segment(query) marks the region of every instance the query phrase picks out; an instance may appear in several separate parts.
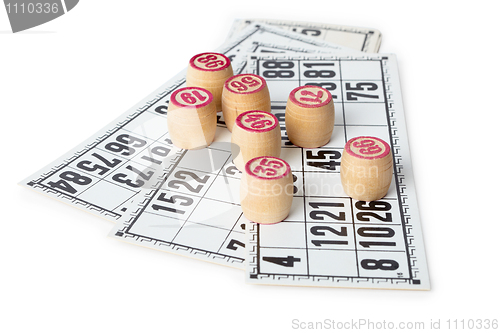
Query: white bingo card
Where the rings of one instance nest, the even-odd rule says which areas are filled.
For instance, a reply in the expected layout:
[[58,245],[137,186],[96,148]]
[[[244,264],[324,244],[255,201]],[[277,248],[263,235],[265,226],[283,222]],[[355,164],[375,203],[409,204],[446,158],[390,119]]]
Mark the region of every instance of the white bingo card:
[[[394,55],[373,54],[369,55],[252,55],[249,65],[252,73],[265,77],[272,92],[272,110],[280,121],[282,132],[282,158],[290,164],[295,186],[292,210],[284,221],[273,225],[262,225],[247,221],[247,282],[258,284],[399,289],[429,289],[430,287],[415,190],[396,60]],[[348,197],[341,186],[339,167],[344,145],[351,138],[364,135],[379,137],[390,144],[394,160],[394,174],[388,194],[382,199],[370,202],[358,201]],[[335,126],[330,142],[321,148],[307,149],[294,146],[287,139],[284,118],[287,98],[292,89],[302,85],[317,85],[331,91],[335,107]]]
[[313,22],[290,21],[284,20],[258,19],[240,19],[234,21],[233,25],[230,31],[229,37],[253,23],[258,22],[269,24],[280,28],[299,33],[322,40],[351,48],[352,49],[370,53],[375,53],[379,51],[382,36],[380,32],[376,29],[338,25]]
[[[127,213],[128,208],[136,197],[142,197],[143,192],[158,185],[167,173],[164,166],[170,155],[174,156],[176,151],[168,136],[166,116],[170,94],[185,84],[185,69],[177,75],[90,138],[49,165],[22,181],[20,184],[113,221]],[[235,74],[243,72],[246,65],[246,51],[257,50],[261,44],[269,48],[273,47],[273,41],[280,41],[275,45],[279,50],[298,49],[305,53],[310,47],[312,52],[317,52],[321,48],[326,48],[330,51],[341,51],[345,48],[309,38],[306,36],[261,24],[252,24],[216,51],[225,54],[231,59]]]

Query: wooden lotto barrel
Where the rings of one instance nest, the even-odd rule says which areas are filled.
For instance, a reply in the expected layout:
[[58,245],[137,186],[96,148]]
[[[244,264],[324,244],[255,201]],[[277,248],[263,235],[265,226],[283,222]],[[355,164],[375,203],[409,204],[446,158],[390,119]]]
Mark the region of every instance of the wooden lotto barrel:
[[278,120],[272,113],[256,110],[251,111],[247,111],[239,115],[236,119],[231,138],[233,145],[233,162],[238,169],[243,172],[246,162],[256,157],[263,156],[267,156],[280,157],[281,147],[281,133],[278,124]]
[[224,120],[229,131],[232,131],[235,120],[238,115],[246,111],[255,110],[259,110],[267,112],[271,112],[270,94],[265,79],[257,75],[251,74],[241,74],[230,77],[225,83],[222,93],[222,109]]
[[374,201],[382,198],[387,194],[393,175],[393,160],[390,146],[384,141],[376,137],[364,136],[360,136],[349,140],[345,146],[341,160],[340,174],[343,187],[345,193],[354,199],[364,201]]
[[335,119],[335,111],[332,97],[329,91],[321,87],[315,86],[301,86],[294,89],[289,95],[286,108],[285,117],[286,130],[290,141],[297,146],[307,148],[314,148],[322,146],[329,142],[333,131]]
[[221,98],[224,84],[227,79],[233,76],[233,70],[229,58],[223,54],[210,52],[211,53],[202,53],[194,56],[190,59],[186,76],[186,86],[191,87],[199,87],[204,88],[211,92],[213,96],[215,106],[217,111],[222,111]]
[[251,221],[264,224],[271,224],[279,222],[285,219],[288,215],[292,206],[293,192],[293,179],[289,164],[280,158],[269,156],[261,156],[248,161],[245,166],[240,185],[240,197],[242,210],[245,217]]
[[173,144],[179,148],[190,149],[202,148],[211,144],[214,139],[215,135],[217,119],[217,114],[212,94],[208,90],[197,87],[185,87],[177,90],[172,93],[169,104],[167,115],[167,123],[170,136]]

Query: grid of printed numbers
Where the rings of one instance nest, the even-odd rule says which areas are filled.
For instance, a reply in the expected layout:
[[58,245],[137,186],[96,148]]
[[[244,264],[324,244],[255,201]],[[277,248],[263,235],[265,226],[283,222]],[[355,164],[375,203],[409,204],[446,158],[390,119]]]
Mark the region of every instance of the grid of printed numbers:
[[167,127],[166,111],[162,108],[157,107],[138,112],[134,118],[125,120],[122,125],[118,125],[103,138],[81,154],[77,154],[70,162],[65,164],[38,180],[27,184],[32,186],[43,187],[50,191],[58,192],[76,203],[80,202],[82,206],[91,205],[91,209],[104,211],[107,216],[119,218],[127,210],[124,204],[136,196],[141,190],[151,185],[162,172],[162,163],[166,156],[170,154],[173,146],[168,136]]
[[[250,224],[252,237],[256,237],[257,251],[250,277],[254,279],[275,276],[304,276],[351,278],[411,279],[411,275],[405,233],[401,217],[401,205],[398,196],[397,182],[393,179],[389,192],[383,199],[367,203],[351,199],[343,192],[340,177],[340,161],[345,143],[351,138],[363,135],[378,137],[391,144],[391,136],[384,82],[382,59],[372,60],[364,59],[314,60],[260,59],[254,57],[256,73],[266,79],[272,93],[273,111],[280,121],[282,132],[282,157],[290,164],[294,178],[295,191],[291,213],[284,222],[273,225]],[[335,107],[335,126],[331,140],[327,145],[316,149],[307,149],[296,147],[287,139],[284,120],[286,104],[289,92],[294,88],[303,85],[314,85],[324,87],[332,93]],[[412,284],[418,284],[419,280],[414,280]]]
[[212,143],[208,148],[197,150],[179,150],[176,158],[171,161],[172,166],[162,185],[146,197],[146,202],[137,214],[133,214],[130,223],[127,223],[114,234],[115,237],[138,238],[153,242],[161,248],[171,252],[203,258],[221,263],[243,268],[245,241],[245,224],[242,218],[239,195],[239,185],[241,174],[232,162],[231,154],[230,134],[219,119],[220,123],[216,137],[222,141]]

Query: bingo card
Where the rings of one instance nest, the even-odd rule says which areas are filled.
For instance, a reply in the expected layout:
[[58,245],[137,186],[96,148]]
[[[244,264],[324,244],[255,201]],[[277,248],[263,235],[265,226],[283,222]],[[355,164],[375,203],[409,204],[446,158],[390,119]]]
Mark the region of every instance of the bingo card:
[[280,20],[262,19],[250,20],[235,20],[231,29],[229,36],[243,29],[248,25],[257,22],[265,23],[291,31],[299,33],[329,42],[348,47],[352,49],[370,53],[377,53],[380,47],[382,34],[377,29],[371,29],[339,25],[317,23],[315,22],[301,22]]
[[[326,55],[251,55],[250,69],[253,73],[265,77],[272,92],[273,111],[280,121],[283,136],[281,157],[289,163],[295,180],[295,191],[291,213],[284,221],[273,225],[262,225],[247,221],[247,282],[261,284],[402,289],[430,289],[429,281],[413,178],[396,59],[394,55],[373,54],[362,56]],[[344,193],[340,180],[340,161],[344,146],[349,139],[359,136],[376,136],[389,143],[392,149],[394,166],[392,183],[388,193],[383,199],[370,202],[353,200]],[[331,91],[335,107],[335,125],[330,142],[320,148],[308,149],[297,147],[287,140],[284,117],[288,94],[293,88],[302,85],[317,85]]]

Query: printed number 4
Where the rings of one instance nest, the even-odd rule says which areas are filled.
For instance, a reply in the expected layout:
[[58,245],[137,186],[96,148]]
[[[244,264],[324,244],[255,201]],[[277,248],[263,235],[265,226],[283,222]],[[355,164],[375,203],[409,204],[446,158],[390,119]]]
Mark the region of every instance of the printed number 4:
[[293,256],[289,256],[287,257],[263,257],[263,260],[269,262],[286,267],[294,267],[294,263],[296,262],[300,262],[302,260],[299,258],[297,258]]

